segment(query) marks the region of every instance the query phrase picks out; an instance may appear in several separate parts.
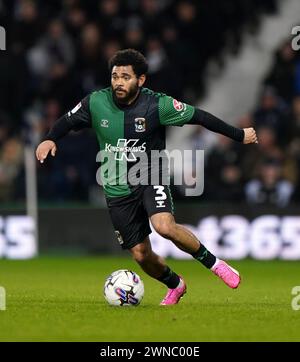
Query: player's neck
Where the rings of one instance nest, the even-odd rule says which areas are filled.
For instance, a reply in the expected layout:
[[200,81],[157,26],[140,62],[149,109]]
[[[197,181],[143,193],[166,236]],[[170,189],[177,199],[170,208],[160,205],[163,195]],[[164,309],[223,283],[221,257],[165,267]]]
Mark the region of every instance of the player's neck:
[[137,92],[133,98],[127,102],[127,104],[128,106],[135,102],[135,101],[138,97],[140,93],[140,87]]

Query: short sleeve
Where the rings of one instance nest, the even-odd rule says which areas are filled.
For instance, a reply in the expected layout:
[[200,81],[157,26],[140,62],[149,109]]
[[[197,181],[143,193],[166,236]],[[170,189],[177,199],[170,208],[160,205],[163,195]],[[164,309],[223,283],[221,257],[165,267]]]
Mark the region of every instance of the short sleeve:
[[190,121],[194,115],[195,109],[193,106],[186,104],[175,99],[169,96],[164,95],[159,98],[159,112],[160,124],[168,126],[182,126]]

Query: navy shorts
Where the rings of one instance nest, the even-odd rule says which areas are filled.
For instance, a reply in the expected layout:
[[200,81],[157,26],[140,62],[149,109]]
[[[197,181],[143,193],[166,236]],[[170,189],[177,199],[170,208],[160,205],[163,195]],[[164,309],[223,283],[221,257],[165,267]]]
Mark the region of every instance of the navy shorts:
[[152,232],[149,224],[149,217],[156,213],[167,212],[174,213],[173,201],[169,186],[165,186],[159,185],[155,186],[149,185],[140,185],[130,191],[133,193],[120,197],[106,197],[106,201],[118,241],[123,249],[130,249],[136,245],[143,242],[147,236]]

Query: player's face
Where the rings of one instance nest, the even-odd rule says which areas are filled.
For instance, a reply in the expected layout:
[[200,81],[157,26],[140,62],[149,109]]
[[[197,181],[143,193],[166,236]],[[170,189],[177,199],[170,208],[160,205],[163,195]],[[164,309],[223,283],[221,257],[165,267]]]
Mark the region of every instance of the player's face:
[[117,100],[121,103],[129,103],[136,97],[138,90],[144,83],[145,79],[144,75],[138,78],[134,72],[131,65],[127,66],[114,66],[112,70],[111,78],[111,82],[113,93]]

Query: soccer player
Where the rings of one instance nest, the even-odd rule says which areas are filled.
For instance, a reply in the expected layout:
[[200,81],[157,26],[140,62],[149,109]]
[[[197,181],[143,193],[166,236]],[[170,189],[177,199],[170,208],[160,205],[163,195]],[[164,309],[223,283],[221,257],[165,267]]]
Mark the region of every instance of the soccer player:
[[[133,185],[128,175],[138,161],[138,155],[147,155],[149,161],[139,173],[142,178],[148,171],[151,176],[158,172],[162,174],[164,167],[154,162],[158,171],[153,171],[154,167],[150,155],[152,150],[165,150],[165,126],[180,126],[191,124],[196,124],[245,144],[258,142],[254,128],[238,129],[202,110],[176,100],[169,96],[144,88],[148,66],[145,57],[139,52],[132,49],[126,49],[117,52],[109,61],[109,67],[111,74],[111,86],[88,95],[72,110],[58,119],[43,141],[37,146],[36,157],[42,164],[49,153],[54,157],[57,150],[57,141],[72,130],[76,131],[85,128],[93,128],[99,142],[100,150],[105,157],[101,160],[101,169],[107,167],[101,174],[106,201],[117,238],[123,249],[128,249],[134,259],[148,275],[168,286],[168,291],[160,305],[172,305],[177,303],[186,291],[186,284],[183,278],[169,268],[163,258],[153,252],[149,238],[150,233],[149,218],[155,231],[165,238],[169,239],[180,249],[188,253],[219,277],[231,288],[237,288],[240,282],[239,273],[222,260],[217,259],[197,238],[192,232],[176,222],[174,218],[173,203],[169,187],[163,182]],[[113,158],[118,166],[109,161]],[[124,183],[124,171],[126,176]]]

